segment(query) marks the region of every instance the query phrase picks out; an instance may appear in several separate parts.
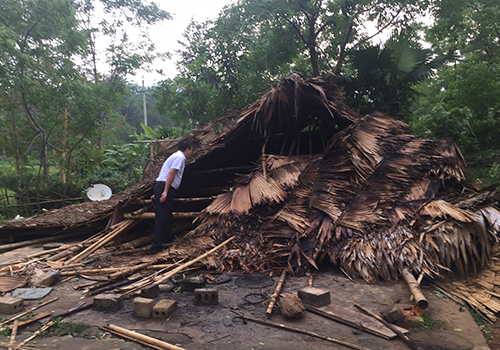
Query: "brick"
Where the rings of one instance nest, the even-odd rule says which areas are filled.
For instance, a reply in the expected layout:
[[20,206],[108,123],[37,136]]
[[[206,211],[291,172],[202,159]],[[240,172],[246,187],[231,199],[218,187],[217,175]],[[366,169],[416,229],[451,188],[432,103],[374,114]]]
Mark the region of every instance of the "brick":
[[118,294],[100,294],[96,296],[95,296],[93,305],[96,309],[101,310],[115,310],[121,307],[122,303],[122,295]]
[[0,313],[5,314],[13,314],[22,311],[24,305],[23,300],[24,299],[20,299],[12,297],[0,297]]
[[153,308],[155,304],[155,300],[148,298],[138,297],[133,300],[134,307],[134,311],[137,316],[143,318],[151,318],[153,312]]
[[148,298],[155,298],[159,293],[159,286],[155,284],[156,285],[151,285],[141,289],[141,294],[140,292],[141,297]]
[[158,319],[166,319],[176,310],[177,306],[177,302],[173,300],[162,300],[156,304],[153,308],[153,318]]
[[197,305],[218,305],[218,291],[214,289],[200,288],[194,290],[194,304]]
[[306,287],[298,290],[298,296],[302,301],[304,303],[309,304],[313,306],[319,307],[324,306],[330,304],[331,300],[330,295],[330,291],[323,289],[312,287]]

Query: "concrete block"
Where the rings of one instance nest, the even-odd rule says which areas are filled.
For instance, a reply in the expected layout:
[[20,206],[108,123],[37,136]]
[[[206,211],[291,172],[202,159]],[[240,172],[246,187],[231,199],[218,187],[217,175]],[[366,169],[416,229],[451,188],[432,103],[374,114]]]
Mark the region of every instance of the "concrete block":
[[54,285],[58,282],[60,281],[61,275],[60,271],[56,270],[50,270],[48,271],[42,275],[37,277],[33,280],[33,285],[36,287],[45,286],[49,287]]
[[173,300],[162,300],[156,304],[153,308],[153,318],[158,319],[165,319],[169,317],[176,310],[177,306],[177,302]]
[[133,300],[134,307],[134,311],[137,316],[143,318],[151,318],[153,312],[153,308],[155,304],[155,300],[148,298],[138,297]]
[[24,305],[23,300],[24,299],[20,299],[12,297],[0,297],[0,313],[5,314],[12,314],[17,313],[22,311]]
[[93,307],[97,309],[100,310],[115,310],[121,307],[122,303],[122,295],[118,294],[100,294],[96,296],[95,295]]
[[330,291],[323,289],[312,287],[306,287],[298,290],[298,296],[302,301],[304,303],[309,304],[313,306],[319,307],[327,305],[331,303]]
[[168,293],[172,291],[176,287],[172,284],[160,284],[159,287],[159,291],[162,292]]
[[194,290],[194,304],[197,305],[218,305],[218,291],[214,289],[200,288]]
[[157,285],[151,285],[141,289],[141,294],[140,292],[141,297],[146,298],[155,298],[159,293],[159,286]]

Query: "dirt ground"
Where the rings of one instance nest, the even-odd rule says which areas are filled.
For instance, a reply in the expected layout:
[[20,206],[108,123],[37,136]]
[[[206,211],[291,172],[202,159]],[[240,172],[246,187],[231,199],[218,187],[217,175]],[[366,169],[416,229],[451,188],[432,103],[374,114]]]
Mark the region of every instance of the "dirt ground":
[[[121,339],[100,329],[103,325],[112,324],[156,338],[189,350],[284,349],[294,350],[315,349],[343,349],[343,346],[320,339],[250,322],[244,323],[236,317],[234,311],[250,317],[265,319],[266,302],[259,302],[260,296],[271,296],[280,276],[273,276],[273,286],[252,288],[238,286],[236,282],[241,273],[232,273],[230,282],[209,286],[218,290],[219,304],[215,306],[194,306],[193,293],[180,291],[162,292],[154,300],[170,299],[178,302],[178,308],[168,320],[140,319],[133,312],[133,296],[124,300],[121,308],[113,313],[89,309],[66,317],[64,321],[87,324],[89,328],[78,334],[36,338],[28,344],[37,349],[127,350],[148,348],[137,343]],[[475,350],[500,349],[498,341],[500,333],[496,326],[483,326],[488,341],[470,313],[462,307],[431,289],[423,289],[430,305],[423,322],[407,325],[410,338],[420,340],[428,345],[439,342],[440,346],[433,349],[461,349],[456,344],[471,342]],[[321,272],[315,273],[313,286],[330,290],[332,303],[357,311],[353,304],[358,304],[377,313],[386,309],[397,303],[408,304],[410,295],[407,285],[403,282],[370,285],[362,281],[352,281],[333,267],[324,267]],[[286,319],[276,309],[270,321],[310,331],[369,349],[409,349],[400,339],[387,340],[305,311],[302,318],[290,321]],[[81,300],[82,292],[72,287],[90,282],[82,278],[74,278],[69,281],[55,285],[51,293],[41,300],[25,301],[25,310],[58,296],[57,301],[38,309],[37,313],[44,311],[62,312],[76,306]],[[293,292],[308,285],[309,276],[287,277],[283,293]],[[0,262],[7,261],[39,251],[42,247],[26,247],[0,255]],[[49,320],[45,319],[39,322],[18,330],[17,342],[21,342]],[[9,338],[2,334],[0,341],[8,342]],[[13,315],[0,315],[1,320]]]

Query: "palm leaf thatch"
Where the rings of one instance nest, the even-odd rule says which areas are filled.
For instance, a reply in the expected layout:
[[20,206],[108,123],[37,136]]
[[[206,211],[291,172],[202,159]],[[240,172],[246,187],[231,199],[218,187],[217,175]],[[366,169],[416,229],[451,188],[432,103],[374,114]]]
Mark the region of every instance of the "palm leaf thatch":
[[[213,267],[224,269],[237,266],[249,270],[258,270],[266,267],[279,266],[299,267],[305,265],[316,266],[316,262],[328,256],[332,262],[339,263],[346,273],[373,282],[380,278],[388,280],[397,279],[402,268],[407,267],[434,277],[453,270],[465,276],[485,266],[491,254],[491,247],[498,229],[496,208],[491,206],[482,214],[481,209],[494,201],[493,196],[486,196],[464,182],[465,161],[452,140],[421,140],[410,134],[406,124],[383,115],[376,113],[355,120],[352,124],[332,136],[324,153],[298,162],[299,158],[263,155],[256,170],[246,177],[242,177],[232,190],[223,194],[205,210],[206,216],[197,233],[207,232],[218,241],[235,232],[243,243],[227,259],[223,252],[213,263]],[[258,189],[263,188],[259,182],[271,179],[283,190],[284,196],[274,198],[252,188],[252,180]],[[269,125],[273,120],[264,118]],[[222,216],[231,213],[230,219]]]

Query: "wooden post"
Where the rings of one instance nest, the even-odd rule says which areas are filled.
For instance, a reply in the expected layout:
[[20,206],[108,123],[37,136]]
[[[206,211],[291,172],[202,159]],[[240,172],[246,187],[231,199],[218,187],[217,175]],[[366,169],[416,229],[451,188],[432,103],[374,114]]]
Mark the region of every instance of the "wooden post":
[[272,313],[275,304],[283,286],[285,280],[286,274],[286,269],[283,269],[280,279],[274,293],[273,294],[271,298],[271,300],[268,307],[266,311],[267,316],[270,317]]
[[403,268],[401,272],[401,274],[407,283],[418,307],[423,310],[425,310],[428,306],[428,302],[424,296],[416,280],[413,275],[407,268]]

